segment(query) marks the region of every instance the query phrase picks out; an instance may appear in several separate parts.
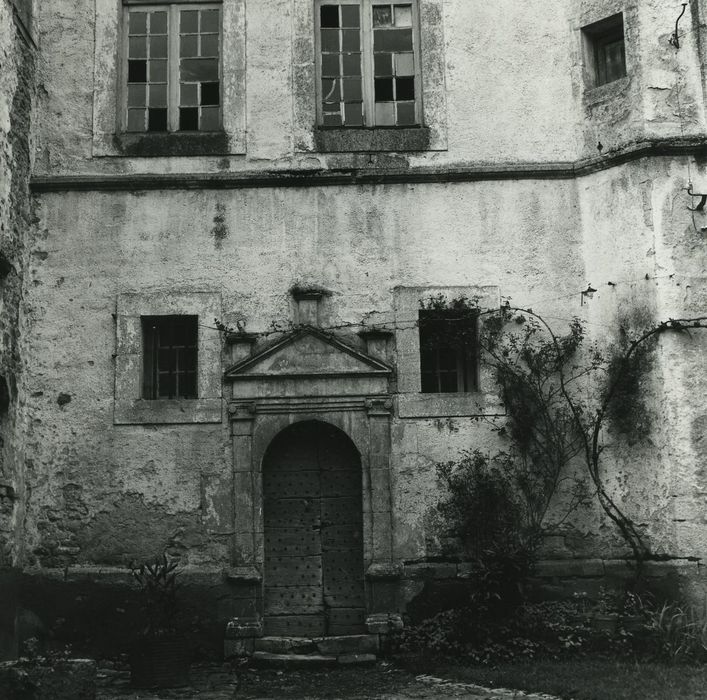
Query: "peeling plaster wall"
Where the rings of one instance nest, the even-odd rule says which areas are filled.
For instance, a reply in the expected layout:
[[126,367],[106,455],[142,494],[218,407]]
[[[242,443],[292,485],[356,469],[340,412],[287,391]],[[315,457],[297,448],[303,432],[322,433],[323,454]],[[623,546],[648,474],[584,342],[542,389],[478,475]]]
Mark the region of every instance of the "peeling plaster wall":
[[29,186],[31,162],[31,138],[32,106],[34,83],[34,53],[29,38],[31,16],[28,2],[12,3],[2,0],[0,4],[0,65],[2,69],[2,82],[0,86],[0,568],[13,563],[21,556],[23,539],[22,528],[23,502],[25,498],[21,431],[17,431],[16,416],[20,399],[23,360],[20,349],[21,316],[23,292],[22,288],[26,258],[28,231],[31,220]]

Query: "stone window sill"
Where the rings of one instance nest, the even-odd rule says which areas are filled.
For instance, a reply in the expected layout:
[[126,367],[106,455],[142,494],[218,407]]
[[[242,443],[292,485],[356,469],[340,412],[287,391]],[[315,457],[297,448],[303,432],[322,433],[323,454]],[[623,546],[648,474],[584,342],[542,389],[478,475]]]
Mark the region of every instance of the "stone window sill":
[[584,97],[585,104],[595,104],[616,98],[626,93],[630,85],[630,77],[626,76],[609,83],[595,87],[589,87],[585,90]]
[[222,400],[218,398],[203,398],[205,399],[159,400],[147,400],[141,399],[130,401],[116,401],[114,417],[114,423],[127,425],[136,424],[177,424],[200,423],[220,423],[222,419]]
[[456,417],[487,415],[505,415],[505,410],[498,396],[481,392],[471,392],[469,393],[417,393],[399,394],[398,399],[398,417],[403,418],[433,418]]
[[418,127],[357,128],[329,128],[319,127],[315,132],[315,146],[317,151],[322,152],[398,152],[425,151],[430,148],[430,128]]
[[151,157],[225,155],[229,153],[228,136],[224,131],[218,132],[184,133],[120,133],[115,135],[115,145],[119,155],[128,156]]

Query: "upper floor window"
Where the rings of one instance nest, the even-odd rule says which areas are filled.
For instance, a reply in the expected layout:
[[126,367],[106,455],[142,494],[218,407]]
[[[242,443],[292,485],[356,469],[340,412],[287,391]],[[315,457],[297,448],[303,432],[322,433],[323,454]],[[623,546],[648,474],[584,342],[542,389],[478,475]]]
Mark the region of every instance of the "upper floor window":
[[582,31],[585,38],[590,67],[590,75],[594,88],[627,76],[623,14],[619,13],[596,23],[583,27]]
[[136,0],[126,0],[124,11],[124,38],[125,42],[123,111],[125,132],[213,132],[221,129],[221,5],[212,3],[180,3],[147,5]]
[[419,310],[421,389],[423,393],[445,393],[472,392],[478,390],[478,313],[472,310],[444,309]]
[[198,316],[177,316],[142,316],[143,344],[143,399],[197,399],[198,341]]
[[363,127],[408,126],[421,124],[421,92],[418,23],[416,2],[405,0],[398,2],[381,2],[377,0],[319,0],[317,14],[318,68],[319,95],[318,102],[318,120],[320,125],[334,127]]

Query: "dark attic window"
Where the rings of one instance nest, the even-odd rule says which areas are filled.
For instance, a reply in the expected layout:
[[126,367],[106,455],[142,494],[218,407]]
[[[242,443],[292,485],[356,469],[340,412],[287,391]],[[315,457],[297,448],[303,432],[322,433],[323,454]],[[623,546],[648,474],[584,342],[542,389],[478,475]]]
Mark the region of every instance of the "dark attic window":
[[198,316],[173,315],[171,316],[142,316],[143,348],[143,398],[148,400],[167,399],[197,399],[198,341]]
[[615,81],[627,75],[626,64],[623,14],[619,13],[596,23],[583,27],[582,31],[584,36],[589,56],[589,63],[591,70],[591,83],[596,87]]
[[478,390],[478,313],[472,310],[444,309],[420,310],[419,319],[421,377],[421,389],[423,393],[448,393],[473,392]]

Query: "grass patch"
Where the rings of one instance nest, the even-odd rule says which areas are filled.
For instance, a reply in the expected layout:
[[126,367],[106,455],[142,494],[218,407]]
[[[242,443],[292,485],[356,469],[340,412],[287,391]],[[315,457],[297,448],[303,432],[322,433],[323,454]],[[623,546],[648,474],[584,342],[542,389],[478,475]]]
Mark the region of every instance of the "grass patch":
[[502,664],[488,667],[468,666],[441,661],[435,662],[429,659],[417,659],[413,662],[409,660],[405,665],[419,673],[426,673],[459,682],[473,683],[489,687],[502,687],[533,692],[541,692],[575,700],[698,700],[707,699],[707,666],[693,665],[671,665],[643,662],[615,661],[610,659],[590,657],[571,661],[550,661],[540,660]]

